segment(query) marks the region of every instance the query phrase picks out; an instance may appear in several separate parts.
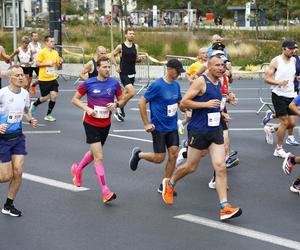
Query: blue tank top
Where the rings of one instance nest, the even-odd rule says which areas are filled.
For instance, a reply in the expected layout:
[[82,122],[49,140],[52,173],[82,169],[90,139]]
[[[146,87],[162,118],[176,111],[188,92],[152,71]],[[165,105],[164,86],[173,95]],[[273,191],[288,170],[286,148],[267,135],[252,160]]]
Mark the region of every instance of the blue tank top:
[[94,68],[93,72],[92,73],[88,73],[88,78],[90,78],[98,76],[98,72],[96,66],[97,68],[96,62],[93,58],[92,60]]
[[[219,129],[220,129],[220,118],[218,118],[220,114],[220,107],[216,108],[209,108],[193,109],[192,112],[192,116],[189,122],[188,126],[188,130],[196,131],[200,132],[211,131],[215,131]],[[221,101],[222,97],[221,90],[221,82],[219,81],[217,85],[213,84],[207,77],[207,76],[203,74],[202,76],[204,77],[206,84],[206,91],[203,96],[196,96],[193,100],[193,101],[200,102],[206,102],[213,99],[217,99]]]

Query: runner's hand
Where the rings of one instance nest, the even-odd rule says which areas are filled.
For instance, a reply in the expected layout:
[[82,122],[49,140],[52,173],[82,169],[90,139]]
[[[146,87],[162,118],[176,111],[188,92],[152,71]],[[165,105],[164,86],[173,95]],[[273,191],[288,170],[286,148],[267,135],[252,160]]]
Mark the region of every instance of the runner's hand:
[[144,126],[146,132],[153,132],[155,130],[155,126],[152,124],[148,124]]
[[228,113],[226,113],[222,112],[221,114],[224,119],[225,122],[228,122],[232,119],[231,118]]
[[30,121],[32,121],[30,123],[33,128],[37,128],[38,124],[38,120],[32,117]]
[[8,127],[8,124],[1,124],[0,127],[0,134],[4,134],[6,131]]
[[120,73],[121,72],[120,67],[120,65],[116,65],[115,69],[116,67],[116,72]]
[[210,101],[206,102],[207,106],[205,107],[210,108],[216,108],[220,107],[221,101],[217,99],[211,99],[213,100],[208,100]]
[[88,107],[86,111],[86,113],[90,116],[95,116],[96,115],[96,111],[92,109],[89,107]]
[[114,101],[113,103],[109,103],[106,105],[109,110],[112,111],[115,109],[116,109],[117,105]]
[[281,81],[280,81],[279,85],[285,87],[288,85],[288,81],[287,80],[283,80]]

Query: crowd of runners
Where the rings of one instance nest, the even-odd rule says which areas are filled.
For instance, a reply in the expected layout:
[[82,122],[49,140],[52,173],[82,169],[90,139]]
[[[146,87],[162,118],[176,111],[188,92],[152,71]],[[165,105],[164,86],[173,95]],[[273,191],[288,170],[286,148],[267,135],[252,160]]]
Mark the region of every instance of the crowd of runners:
[[[242,208],[232,206],[227,199],[227,170],[239,164],[238,152],[231,149],[229,129],[230,118],[226,104],[237,105],[237,98],[230,90],[230,85],[233,81],[232,67],[228,53],[220,35],[213,35],[211,45],[207,48],[200,48],[196,61],[185,71],[181,62],[175,58],[167,61],[165,74],[151,84],[139,101],[138,106],[142,123],[146,132],[151,133],[153,141],[153,152],[145,152],[142,148],[133,147],[129,165],[132,171],[136,171],[141,160],[160,165],[166,158],[166,166],[162,177],[156,187],[166,205],[173,205],[176,194],[175,185],[185,176],[196,171],[202,159],[209,153],[213,168],[212,178],[208,183],[208,187],[216,190],[219,200],[220,212],[219,216],[221,221],[241,216]],[[23,117],[36,129],[38,121],[34,118],[39,105],[49,100],[48,107],[44,120],[52,123],[57,119],[52,115],[58,92],[57,69],[64,63],[56,50],[54,38],[50,36],[45,37],[43,50],[37,32],[31,32],[31,39],[24,35],[21,46],[11,54],[7,55],[4,48],[0,47],[1,58],[7,63],[12,63],[14,57],[17,57],[17,63],[10,67],[8,74],[9,85],[0,89],[0,182],[9,182],[9,189],[2,213],[18,217],[23,213],[15,207],[13,202],[20,187],[26,152],[25,137],[22,132],[22,121]],[[125,122],[125,106],[135,94],[134,88],[136,69],[136,62],[141,62],[144,58],[138,55],[138,46],[134,42],[134,30],[129,28],[125,32],[126,40],[115,48],[109,57],[105,48],[100,45],[96,50],[95,57],[85,65],[80,74],[83,81],[77,89],[72,99],[73,104],[84,111],[83,125],[89,150],[83,155],[82,159],[72,165],[70,171],[73,177],[73,184],[78,187],[82,186],[82,170],[93,161],[95,171],[102,193],[102,202],[107,203],[117,198],[117,194],[109,188],[105,172],[103,147],[108,136],[113,115],[118,122]],[[300,157],[286,152],[283,148],[284,137],[287,130],[289,135],[286,143],[290,145],[299,145],[293,135],[293,129],[297,123],[297,118],[300,114],[300,96],[297,96],[300,78],[300,62],[297,52],[297,44],[292,41],[284,41],[282,45],[282,54],[274,58],[265,74],[265,82],[272,85],[272,100],[274,107],[274,112],[268,110],[263,120],[267,143],[273,143],[273,133],[277,133],[277,145],[273,155],[284,158],[282,166],[284,173],[290,174],[295,165],[300,163]],[[184,75],[190,84],[186,94],[182,92],[177,78]],[[291,186],[290,191],[300,193],[300,175]],[[120,77],[120,81],[110,76],[111,65],[115,66]],[[36,84],[40,89],[40,97],[30,103],[30,96],[35,93]],[[179,137],[184,134],[184,126],[187,126],[187,138],[181,144]],[[269,120],[279,118],[279,125],[270,124]],[[37,76],[37,81],[32,81],[33,71]],[[147,104],[150,109],[150,118],[147,112]],[[81,100],[86,95],[87,103]]]

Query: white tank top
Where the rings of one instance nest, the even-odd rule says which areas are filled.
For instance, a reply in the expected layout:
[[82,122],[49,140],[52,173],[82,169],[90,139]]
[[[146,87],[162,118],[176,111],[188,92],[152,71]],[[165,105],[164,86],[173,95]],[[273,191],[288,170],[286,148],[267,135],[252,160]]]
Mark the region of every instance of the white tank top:
[[31,56],[31,49],[28,47],[27,51],[25,53],[21,47],[18,48],[19,52],[18,57],[20,64],[20,66],[25,67],[27,66],[25,64],[30,62]]
[[38,53],[42,48],[40,43],[38,41],[37,44],[33,44],[31,41],[29,44],[29,46],[32,52],[32,55],[34,63],[33,62],[32,67],[36,67],[36,64],[35,64]]
[[283,97],[293,98],[297,96],[297,95],[294,89],[294,81],[296,70],[295,60],[294,57],[290,58],[289,62],[287,64],[283,59],[281,55],[277,57],[277,69],[275,73],[274,79],[277,80],[287,80],[289,85],[285,86],[274,86],[274,84],[271,88],[273,93],[274,93],[279,96],[285,96]]

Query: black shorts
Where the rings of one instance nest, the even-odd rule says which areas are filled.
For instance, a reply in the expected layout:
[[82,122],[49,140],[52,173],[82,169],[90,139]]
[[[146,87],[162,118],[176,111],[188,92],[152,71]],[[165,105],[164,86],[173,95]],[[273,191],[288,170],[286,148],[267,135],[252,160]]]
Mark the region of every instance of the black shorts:
[[276,117],[278,117],[288,115],[296,115],[289,109],[289,105],[293,100],[295,98],[290,98],[282,96],[279,96],[272,92],[272,101],[275,111]]
[[152,131],[153,145],[153,151],[156,153],[165,153],[166,151],[166,147],[168,148],[172,146],[179,146],[179,139],[178,130],[173,130],[175,131],[165,132]]
[[128,74],[124,74],[120,73],[120,78],[121,82],[124,87],[129,84],[130,84],[134,85],[135,79],[135,77],[129,77]]
[[101,142],[102,146],[104,145],[109,133],[110,127],[110,125],[106,127],[97,127],[92,125],[85,122],[83,122],[84,127],[86,135],[86,142],[89,144],[100,142]]
[[20,67],[22,68],[25,75],[29,75],[30,67]]
[[[225,121],[223,116],[221,114],[221,117],[220,122],[223,130],[228,130],[228,123]],[[223,111],[223,112],[227,114],[227,111],[226,106]]]
[[218,145],[220,145],[224,144],[224,142],[223,131],[221,127],[220,129],[213,131],[207,132],[206,130],[205,132],[193,131],[189,130],[188,133],[188,146],[200,150],[208,149],[211,144],[214,143]]
[[33,75],[33,70],[35,73],[37,77],[39,73],[39,67],[30,67],[29,70],[29,76],[32,77]]
[[51,81],[39,81],[39,85],[41,93],[42,98],[43,97],[49,95],[51,91],[58,92],[58,89],[59,85],[57,81],[58,80],[53,80]]

